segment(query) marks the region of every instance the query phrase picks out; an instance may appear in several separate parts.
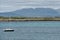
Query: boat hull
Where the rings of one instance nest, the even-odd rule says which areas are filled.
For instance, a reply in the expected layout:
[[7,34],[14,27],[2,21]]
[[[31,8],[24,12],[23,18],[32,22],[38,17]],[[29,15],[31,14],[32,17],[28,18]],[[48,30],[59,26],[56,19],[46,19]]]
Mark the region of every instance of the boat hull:
[[14,30],[9,28],[8,29],[4,29],[4,32],[13,32]]

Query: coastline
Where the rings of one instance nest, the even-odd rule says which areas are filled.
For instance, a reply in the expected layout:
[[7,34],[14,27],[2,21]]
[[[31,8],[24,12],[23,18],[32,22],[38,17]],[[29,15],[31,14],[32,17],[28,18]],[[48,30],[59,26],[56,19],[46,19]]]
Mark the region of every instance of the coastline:
[[18,21],[60,21],[60,18],[59,20],[57,19],[51,20],[53,19],[48,20],[38,19],[0,19],[0,21],[5,21],[6,22],[13,21],[11,22]]
[[0,17],[0,21],[8,21],[6,22],[13,21],[60,21],[60,17]]

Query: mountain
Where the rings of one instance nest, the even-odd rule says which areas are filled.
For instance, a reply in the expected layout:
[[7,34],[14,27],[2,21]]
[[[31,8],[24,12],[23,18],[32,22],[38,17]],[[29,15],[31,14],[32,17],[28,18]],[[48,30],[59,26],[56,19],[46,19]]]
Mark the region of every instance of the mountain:
[[56,11],[60,13],[60,9],[56,9],[58,10]]
[[58,11],[51,8],[34,8],[36,9],[30,8],[25,8],[23,9],[22,9],[11,12],[0,13],[0,16],[18,16],[31,17],[49,17],[60,16],[59,12]]

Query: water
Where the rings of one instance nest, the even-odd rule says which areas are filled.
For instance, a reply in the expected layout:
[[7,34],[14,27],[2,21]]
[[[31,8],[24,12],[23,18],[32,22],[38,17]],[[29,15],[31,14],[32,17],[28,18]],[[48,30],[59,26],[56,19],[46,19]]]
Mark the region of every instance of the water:
[[[0,40],[60,40],[60,21],[29,21],[27,22],[0,22]],[[3,28],[4,30],[6,28],[11,28],[15,30],[14,32],[4,32]]]

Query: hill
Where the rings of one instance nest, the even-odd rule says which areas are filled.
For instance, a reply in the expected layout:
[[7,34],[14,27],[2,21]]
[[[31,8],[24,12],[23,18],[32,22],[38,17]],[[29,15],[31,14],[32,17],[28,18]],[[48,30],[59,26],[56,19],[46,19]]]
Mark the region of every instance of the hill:
[[0,16],[10,16],[8,17],[13,16],[18,16],[31,17],[51,17],[60,16],[59,12],[58,11],[51,8],[34,8],[36,9],[30,8],[26,8],[22,9],[11,12],[0,13]]

